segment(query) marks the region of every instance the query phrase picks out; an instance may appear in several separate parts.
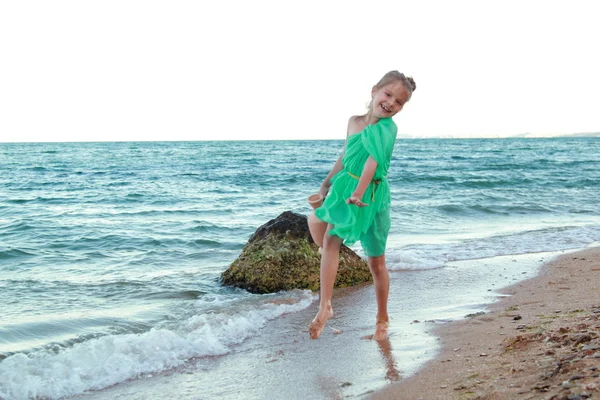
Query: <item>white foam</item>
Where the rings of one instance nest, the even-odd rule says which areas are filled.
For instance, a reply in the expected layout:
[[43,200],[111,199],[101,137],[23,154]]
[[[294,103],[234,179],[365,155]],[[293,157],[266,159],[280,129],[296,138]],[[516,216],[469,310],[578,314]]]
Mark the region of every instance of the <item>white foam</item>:
[[269,321],[285,314],[302,310],[311,304],[313,297],[311,291],[294,291],[275,297],[266,296],[249,310],[240,309],[236,312],[214,312],[193,316],[171,329],[154,329],[142,334],[109,335],[78,344],[56,354],[43,351],[34,352],[28,355],[16,354],[0,362],[0,399],[58,398],[104,388],[148,373],[155,373],[183,365],[191,358],[226,354],[236,345],[253,335]]
[[480,259],[501,256],[569,250],[584,248],[593,243],[600,241],[600,226],[590,225],[582,226],[559,227],[525,231],[507,235],[499,235],[468,240],[454,243],[422,244],[409,245],[402,248],[390,249],[386,251],[387,264],[390,270],[406,270],[439,268],[452,261]]
[[440,268],[444,266],[444,262],[440,259],[436,259],[428,255],[424,255],[417,251],[410,251],[390,249],[386,251],[386,254],[388,269],[393,270],[401,270],[430,269]]

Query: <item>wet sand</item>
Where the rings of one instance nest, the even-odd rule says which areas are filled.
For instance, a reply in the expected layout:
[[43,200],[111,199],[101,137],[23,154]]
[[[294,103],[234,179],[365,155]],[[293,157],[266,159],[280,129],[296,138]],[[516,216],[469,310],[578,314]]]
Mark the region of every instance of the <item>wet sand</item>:
[[374,394],[371,399],[408,399],[412,400],[455,399],[465,400],[470,399],[571,399],[600,398],[600,247],[594,247],[579,252],[565,254],[544,265],[537,276],[501,290],[507,297],[490,306],[485,314],[438,326],[433,333],[440,338],[441,347],[435,358],[414,375],[386,387]]
[[318,303],[317,298],[308,309],[287,315],[269,322],[257,335],[241,343],[228,355],[191,360],[185,367],[157,374],[151,374],[107,388],[73,397],[87,400],[168,398],[185,399],[320,399],[363,398],[385,385],[402,378],[407,370],[416,369],[433,354],[431,349],[436,345],[434,337],[423,332],[424,326],[410,325],[410,321],[397,321],[394,329],[400,329],[398,324],[407,325],[390,340],[379,343],[361,338],[373,333],[375,304],[372,284],[337,290],[335,296],[334,318],[328,322],[320,339],[310,340],[307,327],[317,310]]
[[[373,285],[369,284],[335,291],[333,300],[334,318],[329,321],[320,340],[310,340],[306,327],[317,311],[317,295],[309,308],[268,322],[256,335],[235,346],[229,354],[216,357],[205,357],[189,361],[185,366],[157,374],[149,374],[108,388],[74,397],[87,400],[168,398],[185,399],[333,399],[352,398],[363,399],[396,382],[404,382],[438,354],[440,341],[433,331],[440,326],[453,325],[447,321],[463,319],[465,315],[483,310],[498,299],[498,289],[535,275],[543,258],[555,255],[550,253],[455,262],[439,270],[391,271],[390,316],[390,340],[379,343],[363,339],[374,332],[376,306]],[[391,397],[401,399],[414,397]]]

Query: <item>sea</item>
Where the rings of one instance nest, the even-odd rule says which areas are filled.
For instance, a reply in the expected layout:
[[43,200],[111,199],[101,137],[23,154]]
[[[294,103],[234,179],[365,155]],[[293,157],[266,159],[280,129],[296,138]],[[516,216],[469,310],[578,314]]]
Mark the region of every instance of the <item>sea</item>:
[[[361,337],[372,331],[375,316],[372,284],[344,290],[334,295],[335,318],[319,340],[310,342],[306,328],[315,313],[319,294],[301,290],[260,295],[220,285],[220,275],[235,259],[256,229],[287,210],[307,215],[311,210],[305,199],[317,190],[342,150],[344,141],[230,141],[69,143],[0,143],[0,399],[219,398],[362,398],[385,385],[414,373],[435,355],[437,342],[429,327],[481,311],[501,295],[501,288],[535,275],[543,263],[559,254],[600,244],[600,138],[554,138],[446,139],[397,139],[388,177],[392,193],[392,224],[386,256],[391,277],[389,346],[378,347]],[[363,256],[359,243],[351,248]]]

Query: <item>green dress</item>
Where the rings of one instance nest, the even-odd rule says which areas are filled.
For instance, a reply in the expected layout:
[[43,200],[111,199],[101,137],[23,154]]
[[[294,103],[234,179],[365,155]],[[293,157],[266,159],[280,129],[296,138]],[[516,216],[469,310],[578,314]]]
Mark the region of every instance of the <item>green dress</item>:
[[[342,159],[343,169],[332,178],[329,192],[322,206],[315,210],[315,215],[321,220],[334,226],[328,233],[342,238],[344,244],[349,246],[360,240],[365,254],[370,257],[376,257],[384,254],[390,225],[390,191],[387,176],[397,132],[397,127],[391,118],[385,118],[373,125],[369,125],[362,131],[348,137],[344,154]],[[365,164],[370,155],[378,164],[373,179],[361,200],[369,206],[363,207],[346,204],[346,200],[351,196],[357,185]]]

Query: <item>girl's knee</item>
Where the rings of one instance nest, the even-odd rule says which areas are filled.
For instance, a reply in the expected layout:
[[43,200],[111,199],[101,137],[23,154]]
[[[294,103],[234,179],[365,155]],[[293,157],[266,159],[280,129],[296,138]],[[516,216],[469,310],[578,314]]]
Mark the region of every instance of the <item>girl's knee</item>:
[[380,255],[382,256],[374,257],[369,257],[368,261],[369,267],[371,271],[374,275],[378,275],[382,273],[387,273],[387,268],[384,255]]
[[[324,235],[323,246],[325,249],[330,248],[335,248],[339,249],[341,247],[342,241],[340,237],[333,235],[329,235],[331,234],[327,233]],[[329,226],[327,230],[330,230]]]

